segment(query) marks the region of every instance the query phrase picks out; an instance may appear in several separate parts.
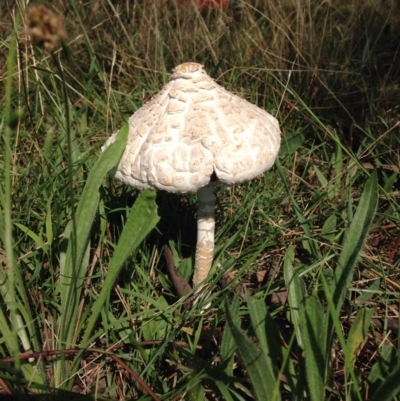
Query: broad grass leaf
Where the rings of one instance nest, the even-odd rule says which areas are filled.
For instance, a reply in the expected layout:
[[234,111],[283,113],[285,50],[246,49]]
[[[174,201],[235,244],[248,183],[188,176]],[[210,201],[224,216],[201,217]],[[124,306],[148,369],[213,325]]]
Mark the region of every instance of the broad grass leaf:
[[342,183],[341,182],[341,178],[343,175],[343,150],[339,140],[336,143],[336,151],[335,158],[336,159],[332,160],[335,166],[335,179],[333,183],[334,187],[334,197],[336,197],[340,192],[341,187]]
[[200,381],[196,383],[190,388],[188,392],[189,394],[189,400],[192,401],[202,401],[206,400],[205,395],[205,390]]
[[46,214],[46,233],[48,245],[51,246],[53,239],[54,235],[53,234],[52,213],[51,205],[52,201],[52,197],[51,195],[47,201]]
[[152,190],[147,190],[142,192],[136,200],[129,214],[115,250],[114,254],[109,264],[108,271],[101,290],[92,308],[92,313],[87,324],[83,340],[83,345],[88,340],[99,316],[102,308],[108,297],[118,275],[127,259],[131,254],[145,238],[150,231],[155,227],[159,220],[157,212],[157,206],[155,202],[156,193]]
[[[149,308],[144,311],[143,316],[142,329],[143,339],[147,341],[158,340],[162,340],[165,338],[166,330],[167,326],[169,323],[166,318],[162,314],[163,311],[167,311],[169,306],[165,298],[161,296],[158,299],[158,303],[162,305],[162,309]],[[170,318],[170,316],[167,317]]]
[[326,342],[326,333],[324,329],[324,325],[325,315],[319,300],[316,296],[312,295],[304,298],[304,302],[301,308],[301,313],[300,328],[305,352],[304,354],[307,382],[310,395],[312,401],[319,401],[324,399],[324,394],[325,376],[327,361],[327,353],[325,348]]
[[[252,326],[258,340],[258,344],[265,355],[271,355],[271,351],[272,352],[276,351],[276,348],[270,347],[268,336],[270,333],[267,329],[266,325],[267,309],[265,303],[263,299],[256,300],[251,298],[247,291],[246,296],[247,303],[249,310],[251,321]],[[276,346],[275,338],[273,338],[271,342]],[[273,358],[276,362],[277,359],[275,354]],[[273,370],[273,366],[270,366],[272,372]]]
[[[10,320],[6,319],[1,310],[0,326],[1,342],[5,342],[8,349],[11,354],[16,354],[19,349],[18,342],[15,341],[15,334],[17,334],[24,351],[31,351],[33,347],[31,343],[32,332],[28,333],[26,329],[26,322],[32,322],[32,317],[30,311],[29,304],[23,305],[17,296],[13,298],[10,289],[10,275],[2,269],[0,269],[0,296],[1,302],[5,304],[10,309],[10,305],[14,306],[13,316]],[[37,343],[34,343],[35,347],[37,350]],[[8,326],[11,322],[11,328]],[[33,327],[29,326],[27,327],[30,329]],[[20,289],[19,285],[16,289]],[[20,267],[18,263],[17,267]]]
[[374,311],[369,309],[363,308],[357,314],[356,318],[352,324],[348,337],[347,343],[350,354],[351,352],[352,360],[351,362],[353,366],[355,361],[357,351],[360,346],[366,338],[371,321]]
[[294,131],[296,132],[290,132],[283,138],[281,146],[279,153],[279,157],[283,157],[288,156],[293,154],[301,147],[305,140],[305,139],[304,135],[300,132],[298,131]]
[[332,242],[334,242],[335,237],[337,232],[337,217],[335,214],[331,214],[326,220],[322,228],[321,236],[326,240]]
[[362,293],[355,300],[355,301],[361,304],[361,303],[369,300],[375,296],[381,289],[381,286],[384,281],[384,278],[379,278],[375,280],[374,280],[371,285],[364,289]]
[[192,258],[188,258],[181,260],[181,258],[180,254],[177,249],[176,243],[172,240],[168,242],[174,258],[175,266],[177,266],[177,269],[180,276],[184,278],[188,283],[193,273],[193,267]]
[[304,284],[302,281],[294,271],[293,267],[294,255],[295,246],[290,246],[286,252],[284,264],[284,277],[285,283],[288,289],[288,300],[290,308],[291,323],[293,324],[295,331],[298,344],[304,349],[304,343],[300,326],[300,313],[302,306],[302,302],[304,298],[305,294],[305,289]]
[[400,395],[400,379],[399,381],[400,373],[400,360],[396,367],[391,371],[377,390],[374,395],[370,401],[391,401],[395,399],[394,397]]
[[286,285],[288,289],[288,299],[290,310],[291,321],[295,330],[297,342],[301,348],[305,349],[305,365],[307,382],[310,393],[311,399],[317,401],[323,399],[325,379],[326,359],[325,351],[326,335],[323,324],[325,317],[324,313],[318,299],[314,296],[306,296],[306,290],[303,282],[294,271],[293,267],[294,255],[294,247],[290,246],[286,252],[284,266],[284,277]]
[[141,354],[140,355],[146,363],[146,365],[149,361],[149,355],[148,350],[143,347],[142,346],[140,342],[136,339],[136,335],[135,332],[131,332],[129,336],[129,340],[132,345],[135,349],[137,351]]
[[77,317],[83,284],[86,276],[87,263],[84,263],[85,257],[87,261],[89,243],[92,225],[96,215],[99,196],[99,188],[105,176],[118,162],[125,147],[128,130],[128,124],[125,124],[117,136],[116,141],[103,152],[93,167],[89,175],[75,214],[76,230],[72,227],[67,227],[67,231],[71,230],[68,241],[68,247],[64,265],[60,265],[61,303],[61,342],[63,347],[67,348],[72,345],[74,336],[76,334]]
[[371,175],[366,184],[354,217],[349,228],[345,234],[342,251],[339,258],[338,264],[335,270],[334,278],[335,286],[333,290],[333,300],[337,310],[341,309],[347,289],[353,277],[354,268],[365,242],[376,211],[378,200],[377,179],[376,170]]
[[317,166],[313,166],[314,171],[315,171],[319,181],[320,181],[322,188],[327,191],[326,192],[328,199],[332,200],[335,196],[334,184],[333,183],[328,181],[328,180],[319,169]]
[[214,382],[220,392],[223,397],[224,401],[234,401],[234,399],[231,395],[228,388],[227,384],[220,380],[215,380]]
[[256,335],[259,345],[267,363],[269,372],[273,372],[275,386],[272,395],[274,400],[279,399],[280,388],[280,384],[278,376],[279,369],[278,362],[284,360],[281,352],[281,347],[275,324],[268,311],[264,299],[253,300],[247,291],[246,297],[250,315],[251,323]]
[[[226,304],[227,318],[228,326],[236,343],[237,349],[243,362],[246,367],[248,375],[251,381],[255,397],[258,400],[268,401],[273,399],[273,391],[276,384],[276,379],[270,368],[271,363],[267,361],[267,357],[246,335],[242,333],[239,326],[235,324],[233,317],[228,304]],[[276,399],[280,399],[279,395]]]
[[318,168],[317,166],[313,166],[314,171],[315,171],[319,181],[320,181],[322,188],[326,188],[327,187],[329,183],[328,181],[323,174]]
[[[343,355],[345,371],[350,377],[347,390],[350,395],[350,400],[362,400],[360,389],[358,376],[352,367],[351,361],[352,359],[351,354],[343,333],[341,315],[340,311],[336,309],[330,289],[330,288],[323,274],[320,277],[325,295],[329,316],[326,316],[325,322],[326,330],[326,351],[328,356],[333,344],[333,337],[335,330],[341,347]],[[325,323],[321,322],[321,327]]]
[[178,268],[177,267],[180,276],[184,278],[187,282],[189,282],[194,270],[192,258],[187,258],[185,259],[184,259],[179,263]]
[[[36,385],[46,385],[46,378],[44,373],[42,369],[38,369],[31,364],[24,363],[19,366],[25,378],[29,379],[33,383]],[[10,353],[13,354],[12,344],[10,346],[10,339],[16,335],[11,328],[10,330],[9,323],[9,319],[1,309],[0,312],[0,325],[1,339],[6,345]],[[13,375],[16,381],[21,380],[20,376],[20,372],[15,372],[14,368],[11,364],[0,362],[0,374],[4,379],[4,373],[8,370],[14,371]],[[24,334],[20,328],[18,335],[22,333],[26,336],[26,332]],[[15,328],[15,330],[19,328]]]
[[[229,376],[233,376],[233,371],[234,353],[236,349],[236,344],[234,339],[230,330],[224,330],[221,342],[220,352],[222,364],[224,365],[224,369],[225,373]],[[236,294],[231,305],[231,311],[233,322],[236,326],[240,326],[239,309],[239,298]]]
[[373,394],[379,390],[385,380],[396,367],[400,363],[400,359],[397,352],[396,348],[391,345],[387,344],[382,344],[379,349],[379,357],[376,363],[373,365],[368,377],[367,382],[371,393]]
[[[354,269],[364,245],[377,208],[378,200],[378,196],[377,175],[375,170],[370,176],[366,184],[356,211],[354,217],[352,216],[351,199],[349,200],[348,220],[351,221],[349,228],[345,232],[342,251],[337,264],[332,282],[329,287],[323,280],[325,294],[330,314],[330,318],[326,318],[326,348],[328,352],[331,349],[333,344],[335,329],[342,346],[345,357],[345,368],[347,373],[351,375],[352,380],[351,391],[360,398],[360,390],[357,384],[357,379],[352,368],[352,356],[343,335],[340,322],[340,313],[345,297],[347,289],[353,277]],[[320,277],[324,280],[324,275]]]
[[20,223],[14,223],[15,227],[16,226],[27,235],[35,242],[37,247],[42,249],[46,252],[48,250],[48,246],[42,238],[41,238],[35,233],[27,227],[24,225]]

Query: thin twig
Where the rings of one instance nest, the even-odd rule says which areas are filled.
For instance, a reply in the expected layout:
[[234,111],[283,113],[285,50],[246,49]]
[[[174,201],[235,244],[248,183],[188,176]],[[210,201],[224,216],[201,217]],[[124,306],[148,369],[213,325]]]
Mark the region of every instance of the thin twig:
[[143,381],[137,373],[132,369],[122,360],[114,354],[111,354],[110,357],[121,366],[130,374],[133,379],[137,381],[143,392],[143,390],[155,401],[161,401],[148,385],[147,383]]
[[[45,358],[47,359],[55,356],[64,355],[75,355],[83,350],[79,348],[69,348],[71,349],[59,350],[54,350],[31,352],[33,351],[26,352],[19,354],[17,358],[13,357],[7,357],[0,360],[0,362],[9,363],[13,362],[17,359],[21,360],[25,360],[31,358]],[[123,344],[114,344],[106,349],[98,348],[88,348],[83,351],[84,354],[93,353],[101,353],[109,356],[111,351],[121,349],[126,345]],[[142,341],[139,343],[142,347],[157,346],[165,342],[157,339],[156,341]],[[189,344],[185,342],[181,341],[172,341],[168,344],[181,348],[188,348]],[[197,346],[196,349],[202,349],[202,346]]]

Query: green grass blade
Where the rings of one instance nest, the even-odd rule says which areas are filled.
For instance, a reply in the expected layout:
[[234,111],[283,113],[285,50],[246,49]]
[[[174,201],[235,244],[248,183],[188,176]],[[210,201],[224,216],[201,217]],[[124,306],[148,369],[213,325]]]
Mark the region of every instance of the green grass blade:
[[290,307],[291,321],[295,330],[297,342],[301,348],[305,349],[305,367],[308,386],[311,398],[314,401],[323,399],[325,381],[326,359],[325,350],[326,338],[323,324],[325,317],[321,306],[318,300],[315,296],[306,296],[305,286],[303,282],[294,271],[293,267],[294,253],[294,246],[287,248],[284,265],[284,274],[285,282],[288,288],[288,300]]
[[300,325],[300,312],[302,307],[301,302],[303,301],[305,294],[305,290],[304,285],[302,281],[294,271],[293,267],[294,253],[295,248],[291,245],[286,252],[284,264],[284,277],[286,285],[288,289],[288,300],[290,308],[291,321],[294,327],[296,334],[296,338],[298,343],[302,348],[304,347],[302,335]]
[[369,309],[363,308],[357,314],[356,318],[352,324],[350,330],[348,337],[347,344],[352,357],[352,367],[354,364],[358,348],[362,344],[366,337],[368,333],[368,331],[374,311]]
[[245,365],[253,387],[255,398],[259,400],[267,401],[272,400],[273,390],[274,389],[276,380],[270,368],[270,364],[267,362],[266,357],[255,344],[251,342],[247,336],[241,332],[239,326],[235,324],[229,305],[226,305],[227,317],[228,326],[236,343],[237,348],[242,360]]
[[384,381],[382,385],[378,389],[370,401],[391,401],[395,399],[394,397],[400,395],[400,379],[399,381],[400,373],[400,362],[392,372],[389,375]]
[[331,242],[333,243],[335,239],[335,236],[337,232],[337,217],[335,214],[331,214],[326,220],[322,228],[321,236],[326,240]]
[[18,223],[14,223],[15,227],[16,226],[23,232],[27,235],[35,242],[37,247],[42,249],[46,251],[48,247],[45,243],[46,242],[35,233],[27,227],[25,225]]
[[400,362],[397,350],[393,345],[383,343],[380,346],[378,352],[379,356],[376,362],[372,367],[367,379],[368,385],[368,390],[370,394],[374,394],[382,385],[385,380],[393,370],[395,370],[397,366]]
[[[270,355],[270,348],[268,342],[266,329],[265,322],[266,320],[267,310],[264,299],[258,300],[253,300],[247,291],[246,297],[250,315],[252,326],[256,335],[259,345],[264,355]],[[273,371],[273,367],[271,365],[271,371]]]
[[108,272],[100,293],[93,306],[91,315],[87,324],[82,342],[84,346],[91,335],[93,329],[102,309],[102,308],[108,297],[117,277],[125,262],[130,255],[144,239],[151,230],[155,227],[159,220],[157,212],[157,206],[155,202],[156,193],[152,190],[146,190],[141,193],[137,199],[130,212],[112,258],[109,265]]
[[335,270],[335,287],[333,293],[333,300],[337,310],[341,309],[347,289],[353,277],[354,268],[365,242],[376,211],[378,200],[377,179],[376,170],[371,175],[367,182],[355,214],[350,226],[345,235],[343,248],[339,258],[338,264]]
[[51,196],[47,201],[46,220],[46,225],[45,223],[46,229],[46,233],[48,244],[50,247],[51,245],[54,237],[52,219],[52,212],[51,208],[52,198]]
[[[333,326],[336,332],[344,357],[344,363],[346,372],[350,375],[350,381],[346,383],[347,391],[351,396],[351,400],[362,400],[362,396],[360,392],[359,381],[352,367],[351,360],[352,360],[350,351],[343,334],[339,311],[337,310],[332,297],[329,286],[323,274],[321,278],[330,316],[330,319],[326,318]],[[329,342],[327,342],[327,349],[326,353],[329,355],[332,345],[333,331],[332,334],[327,331],[327,338],[329,338]],[[329,330],[330,326],[328,326]]]
[[283,183],[290,198],[296,215],[298,219],[299,223],[303,230],[308,240],[305,242],[305,246],[309,252],[313,254],[316,257],[320,257],[316,243],[316,241],[313,236],[311,229],[306,218],[300,209],[290,189],[288,184],[281,164],[280,163],[279,159],[275,160],[275,165]]
[[[20,269],[16,262],[14,252],[15,241],[13,236],[12,205],[12,174],[13,170],[12,161],[12,139],[11,135],[15,127],[13,120],[17,115],[17,111],[13,110],[14,106],[12,97],[13,87],[15,83],[15,70],[17,50],[17,33],[13,30],[7,51],[7,62],[6,66],[7,72],[4,86],[5,90],[4,96],[3,117],[0,121],[0,134],[2,146],[1,150],[5,160],[0,165],[4,169],[0,173],[1,178],[0,193],[1,216],[0,221],[0,235],[7,259],[7,274],[2,273],[2,277],[0,285],[2,295],[7,294],[3,299],[10,313],[12,330],[10,330],[2,312],[2,319],[1,332],[4,338],[8,332],[6,343],[11,355],[15,357],[14,367],[20,369],[27,380],[37,383],[44,383],[39,373],[42,368],[34,369],[29,365],[22,365],[18,357],[20,350],[18,340],[18,335],[21,340],[25,349],[32,349],[30,338],[34,337],[33,343],[38,350],[38,342],[35,334],[34,325],[26,290]],[[19,13],[16,11],[15,27],[19,26],[20,20]],[[18,309],[29,319],[23,322]],[[24,392],[20,385],[20,381],[18,377],[17,382],[18,391]],[[24,324],[29,326],[30,336],[28,335]],[[17,294],[21,296],[23,303],[23,307],[20,303]]]
[[339,318],[339,314],[343,304],[347,289],[353,277],[354,268],[365,242],[376,211],[378,201],[377,178],[376,171],[371,175],[366,184],[354,217],[349,214],[349,220],[351,217],[351,223],[344,237],[344,243],[334,275],[333,289],[328,287],[323,276],[321,278],[324,286],[325,296],[328,303],[330,318],[326,320],[326,349],[328,353],[332,347],[335,329],[343,348],[345,356],[345,366],[346,370],[350,375],[353,382],[352,389],[355,393],[354,396],[360,397],[359,389],[357,386],[357,380],[351,366],[351,354],[345,341],[341,328]]
[[300,325],[303,343],[305,352],[304,353],[307,382],[310,395],[312,401],[319,401],[324,399],[325,374],[328,355],[325,350],[326,338],[324,327],[325,314],[317,297],[312,295],[305,298],[301,308],[301,318]]
[[215,380],[215,384],[223,397],[224,401],[235,401],[229,392],[227,385],[223,381],[217,380]]
[[305,140],[305,138],[301,131],[291,131],[293,132],[288,132],[282,139],[281,147],[279,153],[279,158],[283,158],[289,155],[291,155],[295,153],[303,144]]
[[92,225],[96,214],[99,195],[99,188],[104,177],[110,169],[117,165],[126,143],[129,125],[125,124],[118,134],[115,142],[102,153],[92,169],[90,173],[79,203],[76,214],[76,220],[78,223],[76,238],[74,238],[73,229],[70,235],[68,243],[68,248],[65,263],[61,268],[60,282],[61,286],[61,308],[62,312],[61,325],[61,346],[67,348],[73,344],[73,339],[77,322],[77,314],[87,267],[83,262],[88,248]]
[[[0,310],[1,344],[3,341],[11,354],[13,350],[12,347],[12,340],[15,335],[15,333],[18,329],[18,327],[10,329],[9,324],[9,319],[5,315],[2,310]],[[44,384],[45,382],[40,374],[36,368],[32,365],[28,364],[22,364],[17,368],[17,372],[20,369],[25,379],[30,381],[36,384]],[[20,379],[19,375],[15,375],[17,384],[18,386],[21,378]],[[18,333],[18,334],[22,333],[20,328]],[[4,372],[0,370],[0,374]]]
[[21,363],[17,357],[19,353],[19,347],[17,334],[18,330],[18,315],[16,307],[16,276],[20,274],[17,268],[14,253],[14,242],[12,225],[12,153],[11,142],[12,124],[11,120],[12,108],[12,89],[14,77],[14,72],[17,50],[16,45],[17,37],[15,32],[13,32],[9,46],[7,60],[7,73],[5,85],[4,108],[3,120],[0,123],[0,135],[2,148],[1,152],[4,157],[3,171],[0,173],[2,184],[5,190],[0,192],[0,200],[3,226],[0,234],[7,258],[8,269],[7,280],[0,283],[2,289],[2,293],[7,293],[8,298],[5,302],[10,312],[13,330],[12,335],[8,340],[8,346],[11,353],[15,358],[15,367],[18,369]]
[[[236,349],[236,345],[234,339],[230,330],[224,330],[221,342],[220,354],[225,373],[230,376],[233,376],[234,353]],[[236,326],[240,326],[239,309],[239,297],[236,295],[233,300],[231,307],[231,311],[234,323]]]
[[279,367],[277,364],[278,361],[283,359],[280,350],[280,345],[277,340],[277,336],[275,324],[269,314],[264,299],[256,300],[252,300],[247,292],[246,296],[252,325],[258,340],[258,343],[265,358],[269,372],[273,372],[274,380],[274,388],[272,392],[272,398],[270,399],[276,400],[280,399],[280,378],[278,377]]

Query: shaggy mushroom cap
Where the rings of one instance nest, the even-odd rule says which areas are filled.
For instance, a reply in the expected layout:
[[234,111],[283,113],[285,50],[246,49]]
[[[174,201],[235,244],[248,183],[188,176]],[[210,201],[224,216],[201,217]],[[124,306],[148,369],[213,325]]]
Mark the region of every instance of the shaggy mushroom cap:
[[[272,166],[278,153],[280,145],[280,131],[278,122],[272,115],[221,87],[206,73],[202,65],[195,63],[184,63],[175,68],[168,82],[161,91],[130,117],[127,145],[119,164],[111,173],[124,183],[141,189],[154,188],[177,193],[196,192],[201,188],[207,186],[229,186],[247,181],[263,173]],[[105,143],[106,147],[115,140],[115,134]]]

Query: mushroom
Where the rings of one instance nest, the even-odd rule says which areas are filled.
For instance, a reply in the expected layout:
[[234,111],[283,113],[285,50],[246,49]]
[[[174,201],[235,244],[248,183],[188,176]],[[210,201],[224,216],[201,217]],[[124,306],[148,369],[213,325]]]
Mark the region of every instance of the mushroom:
[[[278,153],[280,145],[280,130],[278,120],[265,111],[226,90],[215,82],[205,71],[202,65],[191,62],[177,66],[166,85],[157,94],[130,117],[127,145],[119,163],[110,173],[116,178],[127,184],[140,189],[153,188],[175,193],[184,193],[197,192],[198,204],[197,221],[198,229],[193,284],[200,292],[200,285],[207,277],[213,262],[215,220],[215,187],[220,186],[229,187],[252,179],[268,170],[273,164]],[[115,140],[116,133],[108,139],[103,149]]]

